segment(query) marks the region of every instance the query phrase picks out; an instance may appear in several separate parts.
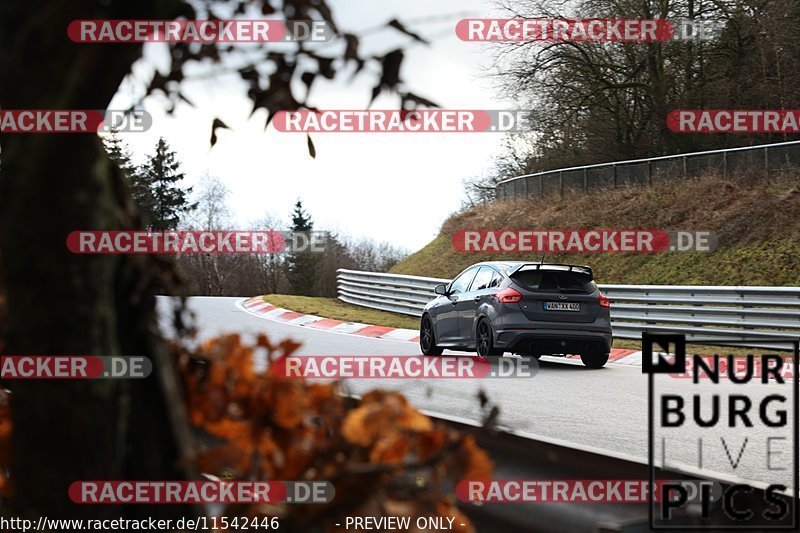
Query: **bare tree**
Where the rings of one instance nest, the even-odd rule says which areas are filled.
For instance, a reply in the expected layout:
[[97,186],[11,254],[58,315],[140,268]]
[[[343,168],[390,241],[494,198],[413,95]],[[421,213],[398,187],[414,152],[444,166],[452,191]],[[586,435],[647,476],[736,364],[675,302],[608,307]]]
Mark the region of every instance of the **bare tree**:
[[[260,269],[260,279],[263,285],[263,292],[270,294],[278,293],[287,290],[286,282],[283,276],[283,264],[284,256],[283,249],[279,249],[276,242],[275,252],[266,254],[258,254],[255,258],[259,265]],[[263,230],[269,232],[271,236],[286,231],[286,225],[279,220],[275,215],[269,213],[262,216],[253,226],[254,229]]]
[[230,194],[230,190],[218,177],[205,174],[201,179],[195,200],[198,206],[196,210],[189,214],[184,220],[184,224],[193,229],[214,230],[230,229],[231,220],[231,210],[228,204],[228,198]]
[[[196,200],[197,208],[182,222],[186,229],[218,231],[231,229],[231,211],[227,201],[230,191],[219,178],[206,174],[201,179]],[[178,263],[188,274],[191,281],[195,283],[199,294],[213,296],[218,296],[228,294],[227,287],[228,280],[236,270],[236,265],[242,261],[238,255],[194,254],[179,257]]]
[[491,166],[487,172],[481,176],[468,178],[463,181],[465,197],[462,201],[462,208],[469,208],[495,199],[495,185],[500,181],[507,178],[523,175],[534,171],[536,167],[537,153],[535,142],[536,135],[531,134],[525,135],[514,134],[506,136],[500,152],[493,157]]
[[800,54],[800,3],[793,0],[744,0],[733,2],[718,0],[507,0],[501,4],[508,16],[528,18],[660,18],[674,21],[686,19],[711,25],[716,29],[704,39],[638,43],[597,43],[566,41],[496,44],[496,78],[500,92],[523,108],[535,110],[538,121],[535,133],[527,138],[527,149],[508,145],[487,175],[467,180],[465,206],[474,205],[493,197],[493,184],[502,179],[535,171],[593,163],[796,138],[788,135],[740,134],[722,135],[689,135],[671,132],[666,125],[666,116],[675,109],[792,109],[800,105],[800,76],[793,66],[793,58]]
[[348,251],[350,257],[354,266],[352,267],[360,270],[383,272],[388,272],[393,266],[401,261],[408,255],[408,251],[400,247],[395,246],[388,242],[376,242],[375,240],[367,238],[356,239],[350,238],[345,238],[341,241]]

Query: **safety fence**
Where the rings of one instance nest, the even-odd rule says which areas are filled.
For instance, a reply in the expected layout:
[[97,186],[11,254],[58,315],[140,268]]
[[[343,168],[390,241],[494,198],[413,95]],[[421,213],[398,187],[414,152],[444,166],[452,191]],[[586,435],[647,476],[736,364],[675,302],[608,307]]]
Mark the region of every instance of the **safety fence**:
[[546,171],[506,179],[495,184],[496,199],[510,199],[516,197],[541,197],[551,195],[562,195],[569,191],[584,191],[615,188],[630,185],[650,185],[668,180],[697,177],[706,173],[715,172],[726,178],[742,171],[763,176],[765,181],[769,181],[771,177],[787,170],[800,168],[800,141],[786,142],[737,148],[698,152],[572,167]]

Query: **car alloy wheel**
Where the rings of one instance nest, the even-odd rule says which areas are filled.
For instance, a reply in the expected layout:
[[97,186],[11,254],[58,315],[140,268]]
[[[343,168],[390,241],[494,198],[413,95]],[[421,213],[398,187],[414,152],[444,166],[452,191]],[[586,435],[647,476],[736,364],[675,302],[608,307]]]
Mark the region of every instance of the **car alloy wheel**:
[[477,332],[477,352],[479,356],[484,357],[491,355],[492,341],[490,328],[488,322],[484,320],[481,320],[478,325]]
[[435,341],[435,335],[431,318],[426,314],[421,321],[420,330],[420,346],[421,350],[424,355],[442,355],[443,349],[436,346]]

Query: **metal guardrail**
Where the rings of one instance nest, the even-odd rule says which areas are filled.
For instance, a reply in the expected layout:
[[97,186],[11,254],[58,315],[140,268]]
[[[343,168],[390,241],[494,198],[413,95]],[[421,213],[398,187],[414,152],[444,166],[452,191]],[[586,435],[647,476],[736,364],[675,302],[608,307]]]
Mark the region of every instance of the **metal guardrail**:
[[[719,345],[736,342],[738,346],[759,347],[775,347],[774,343],[758,343],[757,338],[796,340],[800,334],[800,288],[791,287],[655,285],[601,285],[600,289],[612,300],[611,317],[615,337],[626,339],[640,339],[642,332],[669,332],[684,333],[688,339],[716,340]],[[436,297],[432,289],[439,283],[450,283],[448,279],[434,278],[339,269],[337,275],[339,299],[350,304],[420,317],[425,304]]]
[[697,152],[572,167],[540,172],[506,179],[495,184],[496,199],[506,199],[522,196],[540,197],[555,194],[563,195],[567,191],[614,188],[627,185],[651,185],[657,182],[681,178],[696,177],[705,172],[717,171],[725,178],[741,170],[761,172],[768,182],[771,175],[783,170],[800,168],[800,141],[787,142],[718,150]]

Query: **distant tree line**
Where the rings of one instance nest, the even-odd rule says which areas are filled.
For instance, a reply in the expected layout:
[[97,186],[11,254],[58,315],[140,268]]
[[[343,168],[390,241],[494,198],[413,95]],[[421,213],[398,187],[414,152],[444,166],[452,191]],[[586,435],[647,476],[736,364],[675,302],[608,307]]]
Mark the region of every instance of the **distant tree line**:
[[[336,269],[343,268],[385,272],[405,257],[405,251],[388,243],[378,243],[368,239],[356,239],[324,231],[318,251],[309,248],[296,250],[291,246],[272,254],[189,254],[176,257],[176,263],[188,282],[190,294],[208,296],[235,296],[272,293],[333,297],[337,294]],[[231,210],[227,200],[230,191],[218,177],[204,176],[194,196],[192,188],[180,186],[186,175],[181,171],[178,156],[161,137],[158,141],[153,153],[143,165],[135,165],[128,146],[113,132],[104,141],[108,154],[126,176],[133,200],[143,218],[144,227],[154,230],[234,230]],[[247,228],[235,228],[292,233],[310,240],[312,232],[318,231],[299,198],[294,205],[287,224],[272,214],[266,214]]]
[[469,205],[493,198],[493,185],[498,180],[527,173],[563,167],[711,149],[794,140],[798,135],[745,133],[727,134],[688,134],[671,132],[665,122],[670,111],[681,109],[797,109],[800,104],[800,73],[794,63],[800,55],[800,3],[796,0],[577,0],[516,0],[505,4],[510,17],[623,18],[663,18],[673,21],[684,19],[713,25],[714,31],[706,39],[640,43],[585,43],[565,42],[498,44],[495,69],[500,92],[523,109],[533,110],[537,117],[536,132],[511,138],[486,175],[466,180]]

